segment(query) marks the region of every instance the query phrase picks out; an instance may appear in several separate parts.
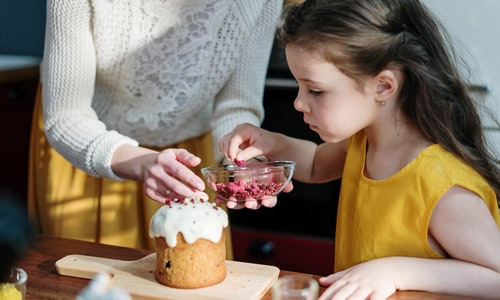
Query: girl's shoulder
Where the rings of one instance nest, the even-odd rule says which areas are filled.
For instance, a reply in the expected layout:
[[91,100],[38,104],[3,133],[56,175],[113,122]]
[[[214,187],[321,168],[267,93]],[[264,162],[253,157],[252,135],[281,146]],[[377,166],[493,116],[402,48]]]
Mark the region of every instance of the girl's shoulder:
[[425,171],[453,177],[459,177],[474,175],[472,176],[479,175],[471,166],[461,159],[438,144],[432,144],[421,152],[415,159],[416,162],[423,171]]
[[423,184],[437,186],[441,186],[446,190],[456,185],[461,186],[474,192],[484,199],[492,198],[496,199],[493,189],[483,177],[472,167],[460,158],[448,151],[438,144],[433,144],[422,151],[417,157],[414,162],[416,171]]

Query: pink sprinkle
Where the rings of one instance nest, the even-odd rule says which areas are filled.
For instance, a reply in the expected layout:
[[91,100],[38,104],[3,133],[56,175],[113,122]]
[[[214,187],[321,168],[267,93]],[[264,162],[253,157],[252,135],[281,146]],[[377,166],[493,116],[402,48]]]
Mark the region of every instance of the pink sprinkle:
[[242,167],[245,166],[245,160],[241,160],[235,159],[234,162],[238,167]]
[[250,199],[248,198],[260,199],[265,196],[269,196],[273,195],[280,190],[283,184],[273,182],[266,186],[262,184],[248,183],[240,180],[235,182],[221,183],[216,184],[216,189],[218,193],[222,196],[226,198],[233,196],[238,199]]

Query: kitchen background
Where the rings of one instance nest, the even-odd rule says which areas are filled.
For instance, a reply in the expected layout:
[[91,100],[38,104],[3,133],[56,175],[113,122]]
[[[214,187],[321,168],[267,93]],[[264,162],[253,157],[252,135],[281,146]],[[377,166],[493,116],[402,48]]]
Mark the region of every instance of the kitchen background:
[[0,2],[0,55],[5,54],[9,54],[35,56],[41,56],[43,52],[43,44],[45,25],[45,1],[37,0],[29,0],[7,1],[5,0]]
[[[237,260],[269,264],[285,269],[321,274],[332,273],[336,207],[340,180],[331,183],[318,185],[308,185],[295,182],[294,192],[280,195],[278,205],[271,209],[264,208],[257,211],[241,210],[229,212],[232,224],[235,256]],[[45,21],[45,1],[35,0],[2,1],[0,5],[0,120],[1,132],[0,163],[3,171],[0,175],[1,186],[18,196],[21,202],[26,198],[27,163],[32,109],[38,78],[38,64],[42,56]],[[500,10],[500,0],[423,0],[441,18],[452,34],[463,47],[459,52],[472,64],[471,93],[500,119],[500,59],[496,51],[500,48],[500,39],[497,32],[500,22],[496,15]],[[310,139],[319,142],[319,138],[303,124],[301,115],[294,111],[292,103],[296,93],[296,85],[289,72],[281,49],[275,46],[270,63],[264,101],[267,115],[262,127],[298,137]],[[500,157],[500,127],[486,117],[484,125],[489,140]]]

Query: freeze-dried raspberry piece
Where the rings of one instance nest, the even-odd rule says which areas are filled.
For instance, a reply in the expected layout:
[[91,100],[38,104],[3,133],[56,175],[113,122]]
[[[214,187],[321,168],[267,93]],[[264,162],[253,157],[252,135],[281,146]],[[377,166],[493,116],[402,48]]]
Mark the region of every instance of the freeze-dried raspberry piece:
[[245,166],[245,160],[241,160],[235,159],[234,162],[238,167],[242,167]]
[[235,182],[221,183],[216,184],[217,193],[226,198],[233,197],[237,199],[246,200],[250,198],[256,199],[260,199],[266,196],[271,196],[278,192],[281,188],[283,184],[279,183],[272,182],[268,185],[252,183],[246,183],[241,180]]

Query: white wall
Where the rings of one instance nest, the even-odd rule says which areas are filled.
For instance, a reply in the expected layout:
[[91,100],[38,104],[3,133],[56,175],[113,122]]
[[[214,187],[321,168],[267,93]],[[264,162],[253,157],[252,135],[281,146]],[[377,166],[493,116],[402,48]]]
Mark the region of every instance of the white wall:
[[[423,0],[423,2],[438,16],[449,32],[456,39],[456,43],[459,47],[459,52],[462,57],[467,59],[472,72],[471,83],[476,85],[489,87],[487,93],[474,93],[478,98],[484,101],[489,110],[495,114],[498,121],[500,117],[500,38],[499,34],[500,24],[500,19],[498,15],[500,11],[500,1],[496,0]],[[484,116],[484,124],[488,138],[496,147],[499,158],[500,156],[500,130],[495,123]]]

